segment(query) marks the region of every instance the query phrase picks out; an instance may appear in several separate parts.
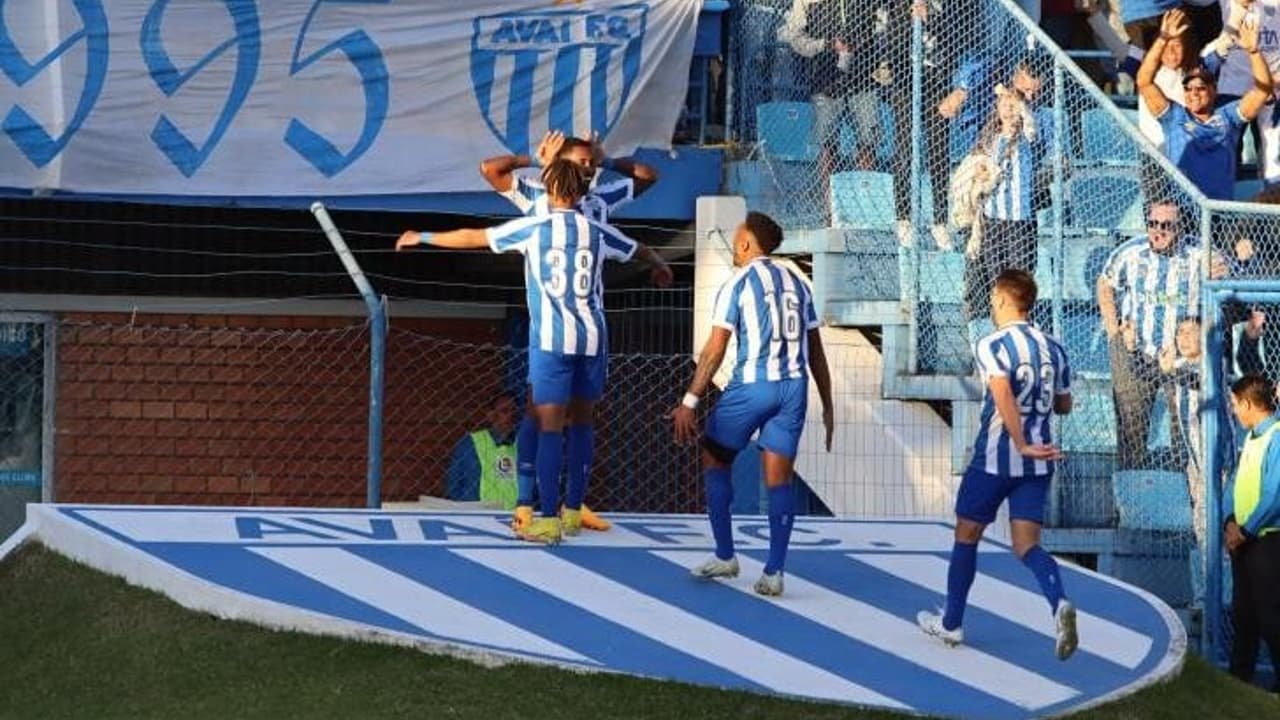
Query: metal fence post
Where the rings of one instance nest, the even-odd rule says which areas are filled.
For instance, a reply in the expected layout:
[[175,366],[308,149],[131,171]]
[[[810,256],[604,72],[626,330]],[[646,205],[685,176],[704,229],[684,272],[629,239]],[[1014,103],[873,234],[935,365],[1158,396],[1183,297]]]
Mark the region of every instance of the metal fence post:
[[385,359],[387,324],[385,298],[378,297],[322,203],[317,201],[311,205],[311,210],[363,299],[369,312],[370,330],[370,373],[367,460],[367,507],[378,510],[381,506],[382,460],[382,433],[384,411]]
[[923,147],[925,129],[923,119],[923,96],[924,32],[922,19],[913,13],[911,44],[911,117],[909,122],[911,150],[909,179],[910,217],[911,228],[907,245],[904,250],[907,254],[907,276],[902,284],[903,302],[907,306],[908,326],[908,348],[907,369],[909,374],[917,374],[919,367],[919,304],[920,246],[919,238],[923,217],[922,197]]

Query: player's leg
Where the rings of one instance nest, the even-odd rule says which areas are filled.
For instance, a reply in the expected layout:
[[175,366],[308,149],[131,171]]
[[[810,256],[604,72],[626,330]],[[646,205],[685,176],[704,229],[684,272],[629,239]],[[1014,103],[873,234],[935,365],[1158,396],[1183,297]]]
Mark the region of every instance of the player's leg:
[[970,466],[962,479],[956,502],[956,524],[954,541],[948,568],[946,603],[941,612],[921,611],[917,616],[918,623],[925,632],[940,638],[949,645],[956,645],[963,641],[963,618],[967,605],[967,598],[976,574],[977,548],[986,526],[995,519],[998,508],[1006,496],[1006,482],[1000,478]]
[[536,350],[530,350],[530,377],[535,414],[538,425],[538,437],[536,463],[537,484],[541,517],[531,522],[528,527],[517,534],[524,539],[550,543],[558,542],[561,535],[561,526],[558,512],[560,495],[559,487],[564,451],[563,437],[566,412],[571,393],[572,359],[562,355]]
[[611,525],[588,510],[583,504],[594,461],[594,425],[595,405],[602,398],[607,378],[607,353],[603,352],[595,356],[580,356],[575,359],[568,425],[568,473],[564,514],[562,518],[571,534],[576,534],[581,527],[597,530],[607,530]]
[[536,469],[538,437],[538,424],[534,409],[532,386],[528,387],[525,412],[517,432],[517,504],[512,523],[513,529],[518,531],[532,521],[537,473]]
[[1057,627],[1056,655],[1061,659],[1069,658],[1078,645],[1075,607],[1066,597],[1057,561],[1039,545],[1045,504],[1051,480],[1050,474],[1021,479],[1009,494],[1009,510],[1014,553],[1035,576],[1054,616]]
[[770,533],[770,550],[763,574],[755,586],[756,591],[763,595],[777,596],[783,593],[783,573],[794,517],[794,463],[807,409],[807,380],[789,380],[770,384],[776,393],[776,411],[764,422],[760,432],[759,443],[762,450],[762,470],[767,490]]
[[734,459],[759,426],[760,406],[756,384],[731,386],[719,399],[708,417],[702,440],[702,466],[709,520],[716,548],[714,556],[691,571],[695,576],[704,578],[723,577],[736,577],[739,571],[732,537],[731,510],[733,495],[731,469]]

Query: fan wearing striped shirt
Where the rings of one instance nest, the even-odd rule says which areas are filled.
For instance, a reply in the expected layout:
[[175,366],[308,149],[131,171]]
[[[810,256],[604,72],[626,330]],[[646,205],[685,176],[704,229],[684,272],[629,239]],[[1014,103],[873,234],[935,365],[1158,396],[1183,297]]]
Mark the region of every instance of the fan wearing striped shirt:
[[714,556],[691,572],[699,578],[737,577],[739,570],[732,537],[730,510],[733,498],[730,470],[733,460],[757,432],[768,498],[769,557],[754,590],[761,595],[777,596],[783,593],[783,573],[794,513],[793,466],[807,411],[809,374],[813,376],[823,407],[826,451],[830,452],[834,423],[831,383],[812,295],[805,278],[796,271],[770,257],[782,242],[782,229],[766,215],[752,211],[733,237],[733,261],[738,270],[719,291],[713,313],[713,329],[700,357],[694,377],[681,403],[672,412],[675,440],[684,445],[698,436],[695,410],[724,359],[730,336],[737,336],[737,355],[731,381],[711,412],[702,437],[702,459],[709,518],[716,547]]
[[987,387],[971,462],[964,475],[957,495],[955,539],[948,570],[946,605],[940,612],[921,611],[917,619],[922,630],[954,647],[964,641],[962,623],[968,594],[976,574],[977,548],[987,525],[994,521],[1001,503],[1008,502],[1013,551],[1036,577],[1052,611],[1057,633],[1055,652],[1059,659],[1069,658],[1078,645],[1075,608],[1065,596],[1057,562],[1039,545],[1045,505],[1055,462],[1063,456],[1052,440],[1051,415],[1068,413],[1072,410],[1071,371],[1062,343],[1030,323],[1027,317],[1036,300],[1037,288],[1033,277],[1024,270],[1008,269],[997,277],[989,299],[992,319],[997,329],[976,343],[975,358]]
[[[550,130],[537,147],[534,157],[506,155],[488,159],[481,163],[480,172],[494,189],[512,202],[525,215],[547,214],[549,207],[544,183],[515,173],[535,163],[544,167],[558,159],[570,161],[578,167],[590,184],[589,192],[579,201],[577,209],[597,222],[607,223],[611,211],[643,193],[657,181],[657,173],[650,166],[627,159],[608,159],[598,138],[591,142]],[[517,476],[518,498],[511,526],[518,532],[533,519],[538,438],[538,427],[531,398],[517,432]],[[612,525],[584,504],[580,512],[583,527],[590,530],[607,531]],[[601,167],[607,167],[622,175],[620,179],[604,183],[598,182]],[[574,425],[571,415],[568,424]]]
[[994,279],[1000,271],[1009,268],[1025,270],[1034,275],[1037,259],[1038,238],[1035,195],[1037,171],[1044,149],[1050,140],[1051,128],[1043,127],[1046,113],[1033,114],[1020,91],[996,84],[995,111],[984,130],[974,151],[989,157],[996,168],[996,182],[981,211],[980,245],[971,242],[966,250],[965,282],[967,307],[970,319],[983,315]]
[[[613,227],[594,221],[575,208],[588,190],[586,179],[575,164],[562,159],[549,164],[541,175],[548,194],[550,212],[511,221],[488,229],[466,229],[433,234],[408,231],[396,243],[397,251],[424,243],[442,248],[469,249],[490,248],[494,253],[519,252],[524,256],[526,295],[530,318],[529,355],[529,383],[538,424],[536,473],[542,517],[516,529],[518,538],[551,545],[560,541],[563,534],[576,535],[581,527],[581,510],[593,457],[595,403],[603,396],[607,367],[607,331],[603,300],[603,265],[608,260],[627,262],[636,256],[651,266],[654,284],[671,284],[671,270],[653,250],[630,239]],[[565,458],[566,417],[573,417],[567,431],[568,480],[561,514],[559,481]]]

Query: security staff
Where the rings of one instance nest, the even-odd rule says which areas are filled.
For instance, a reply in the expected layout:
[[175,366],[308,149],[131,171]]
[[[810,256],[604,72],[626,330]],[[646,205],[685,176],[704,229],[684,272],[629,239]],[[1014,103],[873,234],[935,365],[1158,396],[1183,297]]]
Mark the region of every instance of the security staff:
[[[1237,465],[1237,472],[1224,492],[1225,544],[1231,555],[1234,585],[1232,607],[1235,628],[1229,672],[1247,683],[1253,679],[1260,640],[1265,641],[1273,658],[1280,658],[1280,442],[1276,441],[1278,425],[1274,384],[1260,375],[1247,374],[1232,385],[1232,409],[1237,419],[1248,431]],[[1280,679],[1272,689],[1280,693]]]
[[446,477],[446,488],[449,499],[457,501],[480,501],[493,504],[507,510],[515,509],[517,496],[516,475],[516,444],[514,434],[517,416],[517,408],[514,399],[506,394],[495,399],[489,414],[488,427],[474,431],[463,437],[454,448]]

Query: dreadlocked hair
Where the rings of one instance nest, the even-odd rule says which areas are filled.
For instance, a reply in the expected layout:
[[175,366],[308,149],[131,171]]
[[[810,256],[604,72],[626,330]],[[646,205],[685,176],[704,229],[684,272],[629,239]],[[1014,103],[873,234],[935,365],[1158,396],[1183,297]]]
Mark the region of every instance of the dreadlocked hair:
[[585,195],[589,188],[589,182],[584,176],[577,164],[567,160],[556,160],[546,166],[542,172],[542,181],[549,195],[556,198],[569,200],[575,202]]

